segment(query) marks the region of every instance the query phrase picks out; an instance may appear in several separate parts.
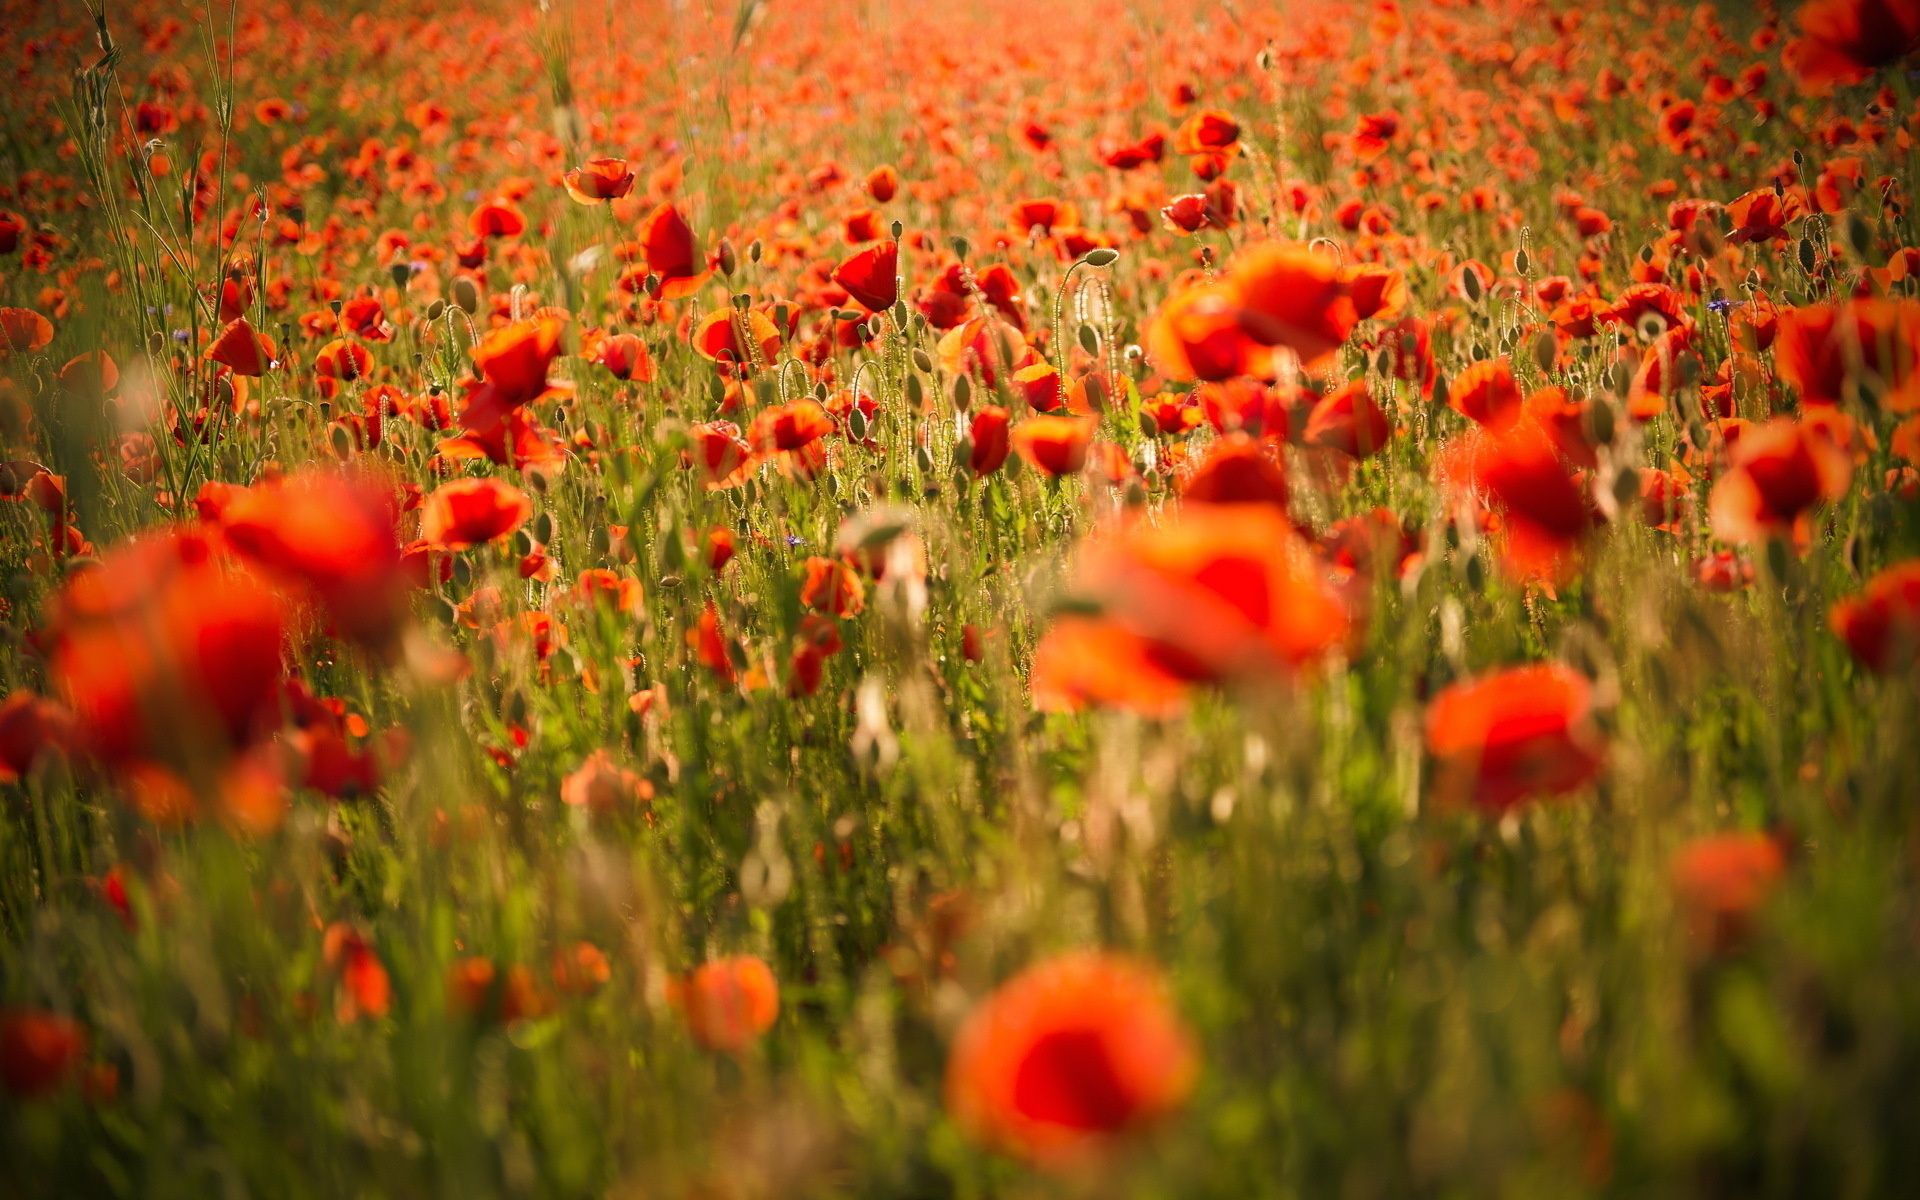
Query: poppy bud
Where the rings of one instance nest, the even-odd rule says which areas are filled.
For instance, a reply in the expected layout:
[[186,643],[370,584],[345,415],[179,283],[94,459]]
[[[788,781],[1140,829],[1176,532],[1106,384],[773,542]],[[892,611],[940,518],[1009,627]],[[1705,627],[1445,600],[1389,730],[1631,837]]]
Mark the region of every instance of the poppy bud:
[[1119,256],[1118,251],[1108,247],[1097,247],[1087,252],[1082,261],[1093,267],[1107,267],[1116,262]]
[[970,407],[972,388],[970,379],[963,375],[956,378],[953,390],[954,403],[957,409],[964,411]]
[[441,300],[435,300],[428,307],[426,316],[429,322],[437,320],[444,312],[446,308],[445,302]]
[[915,367],[920,371],[930,373],[934,367],[931,358],[923,348],[917,347],[913,351],[912,359]]
[[906,393],[909,404],[916,408],[920,407],[924,401],[924,389],[919,376],[910,374],[906,382]]
[[734,273],[737,266],[737,260],[734,248],[730,240],[723,238],[719,244],[717,255],[717,264],[720,271],[723,276],[730,279]]
[[951,247],[957,259],[964,263],[968,257],[971,249],[971,243],[964,237],[955,235],[950,241]]
[[1098,338],[1091,326],[1081,325],[1078,332],[1078,340],[1082,348],[1090,355],[1098,352]]
[[763,250],[763,244],[761,240],[757,238],[749,244],[748,255],[750,262],[757,264],[761,261]]
[[479,295],[477,285],[469,278],[462,276],[455,279],[451,288],[452,302],[455,306],[468,313],[477,312],[479,307]]
[[897,241],[901,238],[904,232],[904,224],[896,219],[890,226],[890,232],[892,240]]

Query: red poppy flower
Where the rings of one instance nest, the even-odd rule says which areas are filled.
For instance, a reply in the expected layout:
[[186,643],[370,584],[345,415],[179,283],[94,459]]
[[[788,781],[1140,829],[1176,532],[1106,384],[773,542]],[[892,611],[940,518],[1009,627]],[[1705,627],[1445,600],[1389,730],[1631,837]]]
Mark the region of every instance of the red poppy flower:
[[764,410],[754,418],[747,435],[750,445],[759,450],[793,451],[802,449],[834,431],[835,425],[827,410],[813,398],[803,398]]
[[619,766],[606,749],[597,749],[562,780],[559,797],[567,805],[599,813],[615,813],[634,810],[648,803],[653,795],[652,784],[632,770]]
[[804,574],[798,598],[803,606],[836,617],[858,616],[864,609],[865,590],[858,574],[851,568],[835,560],[813,555],[803,563]]
[[1809,0],[1795,15],[1802,35],[1788,42],[1782,56],[1791,73],[1810,91],[1822,92],[1837,84],[1855,83],[1867,78],[1878,68],[1894,63],[1920,48],[1920,4],[1910,0]]
[[1920,662],[1920,558],[1892,565],[1871,578],[1859,596],[1835,604],[1829,614],[1830,627],[1844,640],[1855,658],[1875,672],[1890,673],[1910,669]]
[[1786,872],[1786,856],[1779,840],[1765,833],[1729,833],[1696,839],[1685,846],[1673,861],[1671,876],[1675,896],[1689,925],[1689,934],[1697,948],[1712,951],[1726,950],[1744,941],[1755,915]]
[[717,421],[690,426],[688,432],[692,447],[688,465],[697,465],[701,471],[704,485],[710,490],[735,487],[744,482],[757,463],[751,446],[741,437],[739,427],[732,422]]
[[28,309],[7,307],[0,309],[0,356],[12,353],[28,352],[43,348],[51,342],[54,332],[52,324],[43,315]]
[[503,418],[525,406],[565,392],[548,381],[547,373],[552,360],[559,354],[564,325],[558,319],[544,318],[517,322],[488,334],[471,352],[477,378],[461,381],[468,394],[460,415],[461,428],[477,432],[495,425]]
[[615,379],[648,382],[654,378],[654,365],[644,342],[636,335],[624,333],[607,336],[599,341],[592,360],[605,367]]
[[459,550],[496,541],[514,532],[532,516],[532,501],[523,491],[499,480],[490,478],[463,478],[444,484],[428,495],[422,505],[421,532],[428,544],[438,549]]
[[661,204],[647,219],[641,228],[640,237],[647,268],[659,280],[658,299],[675,299],[694,294],[712,274],[704,268],[691,227],[684,216],[672,204]]
[[672,980],[667,987],[670,1001],[681,1011],[693,1040],[705,1049],[739,1054],[774,1025],[779,1009],[779,986],[765,961],[749,954],[709,961],[684,978]]
[[1729,450],[1729,469],[1722,473],[1709,496],[1709,515],[1715,537],[1738,543],[1803,532],[1805,519],[1816,506],[1844,497],[1851,479],[1852,465],[1824,427],[1783,417],[1746,429]]
[[611,157],[600,157],[589,160],[580,167],[565,173],[564,186],[571,197],[579,203],[591,205],[622,198],[632,191],[636,178],[625,160]]
[[0,706],[0,783],[13,783],[26,776],[44,754],[67,755],[78,740],[73,715],[64,706],[25,690],[10,692]]
[[0,1013],[0,1080],[11,1094],[22,1099],[42,1098],[58,1089],[86,1055],[88,1040],[85,1030],[72,1018],[43,1010],[13,1009]]
[[969,428],[969,439],[971,446],[968,456],[968,468],[977,476],[985,476],[999,470],[1007,458],[1010,448],[1010,416],[1005,408],[988,404],[974,412]]
[[1920,408],[1920,302],[1858,299],[1835,305],[1810,305],[1779,310],[1774,317],[1774,354],[1780,377],[1798,390],[1804,404],[1839,404],[1848,398],[1848,384],[1852,382],[1878,398],[1883,407],[1900,413]]
[[978,374],[986,387],[993,388],[1003,372],[1011,373],[1031,364],[1037,357],[1018,328],[1004,320],[990,315],[970,318],[943,335],[937,347],[941,366],[951,374]]
[[854,254],[835,268],[832,278],[871,313],[890,309],[898,298],[898,243],[885,241]]
[[1192,1089],[1200,1067],[1195,1041],[1173,1006],[1158,972],[1143,963],[1096,952],[1078,952],[1043,962],[1013,977],[975,1008],[957,1034],[949,1059],[945,1084],[946,1106],[958,1124],[975,1140],[1050,1168],[1068,1167],[1102,1152],[1127,1135],[1139,1133],[1181,1106]]
[[863,183],[863,187],[876,202],[884,204],[890,201],[898,191],[900,181],[897,171],[890,165],[881,165],[870,172]]
[[363,934],[346,922],[337,922],[327,927],[323,936],[323,962],[338,976],[340,988],[336,1003],[336,1019],[344,1025],[364,1017],[377,1020],[387,1015],[391,1004],[391,982],[385,967]]
[[249,561],[291,583],[309,588],[326,610],[336,631],[376,649],[392,650],[407,616],[409,585],[401,570],[401,549],[395,530],[396,515],[390,493],[371,479],[313,469],[272,484],[234,491],[218,518],[228,545]]
[[1435,697],[1427,712],[1426,746],[1437,762],[1436,788],[1443,799],[1468,801],[1493,814],[1503,813],[1528,797],[1570,793],[1600,773],[1605,747],[1590,718],[1591,684],[1583,676],[1556,664],[1537,664],[1492,673],[1450,685]]
[[[377,343],[384,343],[391,340],[392,326],[386,322],[386,314],[380,301],[372,297],[360,297],[344,302],[339,315],[339,322],[343,329],[366,341]],[[366,362],[370,365],[370,355]],[[361,375],[366,373],[362,368]]]
[[1385,448],[1392,429],[1391,421],[1383,409],[1372,399],[1363,378],[1345,384],[1319,401],[1310,413],[1302,438],[1307,444],[1340,450],[1357,458],[1369,457]]
[[183,530],[162,530],[125,542],[93,567],[74,573],[51,606],[46,631],[49,671],[94,753],[117,763],[142,757],[186,761],[243,747],[277,722],[287,616],[282,599],[256,576],[223,557],[207,536]]
[[1247,337],[1240,324],[1241,307],[1235,292],[1222,282],[1189,287],[1170,296],[1155,315],[1147,331],[1147,346],[1154,363],[1171,378],[1186,380],[1223,381],[1240,376],[1270,376],[1271,351]]
[[1241,128],[1236,118],[1223,110],[1209,109],[1193,113],[1184,121],[1174,135],[1173,152],[1184,155],[1227,154],[1237,149]]
[[236,376],[261,377],[275,364],[276,352],[273,342],[264,335],[257,333],[245,319],[241,318],[230,323],[207,351],[205,356],[208,360],[227,366]]
[[1363,263],[1343,270],[1343,277],[1357,320],[1376,319],[1389,322],[1399,320],[1409,300],[1409,292],[1403,272],[1375,264]]
[[468,223],[469,231],[478,238],[516,237],[526,230],[526,219],[519,209],[508,201],[496,199],[481,204],[472,212]]
[[1284,514],[1288,503],[1289,491],[1282,460],[1276,448],[1243,434],[1230,434],[1218,440],[1198,468],[1186,480],[1181,490],[1184,499],[1195,504],[1268,504]]
[[1048,476],[1059,477],[1079,471],[1086,461],[1088,450],[1097,427],[1095,422],[1078,417],[1041,415],[1024,419],[1012,428],[1009,439],[1013,450],[1025,461]]
[[1480,424],[1496,430],[1509,426],[1520,413],[1523,399],[1514,378],[1510,360],[1503,356],[1475,362],[1459,373],[1448,388],[1447,402],[1449,407]]
[[709,360],[722,365],[722,370],[744,376],[751,375],[755,369],[756,354],[761,366],[771,366],[778,356],[781,340],[779,330],[768,316],[758,309],[739,310],[729,307],[709,313],[691,333],[691,343],[696,351]]
[[1548,432],[1532,421],[1516,421],[1498,433],[1476,433],[1471,436],[1471,472],[1476,485],[1503,517],[1502,562],[1520,578],[1560,579],[1575,562],[1594,521],[1594,506]]
[[1302,245],[1267,240],[1244,247],[1226,264],[1230,288],[1240,307],[1237,319],[1243,332],[1257,344],[1291,348],[1308,367],[1323,361],[1346,340],[1358,318],[1339,265],[1329,256]]
[[314,367],[316,375],[345,382],[364,378],[374,365],[372,356],[365,346],[342,339],[337,339],[326,344],[316,356]]

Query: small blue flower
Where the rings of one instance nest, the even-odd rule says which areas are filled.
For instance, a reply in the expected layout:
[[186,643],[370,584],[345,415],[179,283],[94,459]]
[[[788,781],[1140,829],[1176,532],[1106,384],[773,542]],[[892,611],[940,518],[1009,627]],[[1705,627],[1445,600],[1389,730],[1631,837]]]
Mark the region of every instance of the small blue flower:
[[1734,303],[1731,299],[1723,298],[1709,300],[1707,307],[1712,311],[1723,314],[1729,311],[1734,307]]
[[786,539],[787,543],[790,547],[798,547],[804,545],[804,539],[798,536],[789,534]]

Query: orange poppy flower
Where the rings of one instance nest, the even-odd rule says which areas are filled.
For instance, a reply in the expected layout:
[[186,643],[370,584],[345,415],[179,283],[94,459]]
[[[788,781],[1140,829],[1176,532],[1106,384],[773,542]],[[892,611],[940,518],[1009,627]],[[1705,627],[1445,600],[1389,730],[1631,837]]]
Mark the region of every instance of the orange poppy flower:
[[1388,322],[1397,321],[1403,314],[1409,299],[1409,289],[1401,271],[1375,264],[1363,263],[1344,269],[1343,277],[1357,320],[1376,319]]
[[555,951],[550,961],[550,971],[555,987],[561,992],[575,996],[590,996],[611,979],[611,969],[604,953],[591,942],[581,941]]
[[0,1013],[0,1081],[13,1096],[23,1099],[43,1098],[58,1089],[86,1055],[88,1042],[86,1031],[70,1017],[42,1010],[12,1009]]
[[1546,430],[1533,421],[1517,421],[1497,433],[1475,432],[1470,438],[1472,479],[1503,518],[1502,562],[1521,578],[1559,579],[1574,565],[1594,522],[1595,508]]
[[1859,596],[1835,604],[1829,614],[1830,626],[1847,644],[1854,657],[1875,672],[1890,673],[1910,669],[1920,662],[1920,558],[1889,566],[1870,579]]
[[1195,285],[1174,293],[1163,303],[1147,329],[1146,345],[1154,362],[1167,376],[1182,380],[1224,381],[1240,376],[1265,376],[1271,373],[1271,351],[1248,338],[1240,326],[1240,306],[1235,292],[1224,283]]
[[372,368],[373,362],[372,354],[362,345],[342,339],[336,339],[326,344],[317,354],[314,365],[316,375],[345,382],[364,378]]
[[1851,479],[1852,463],[1824,428],[1783,417],[1746,429],[1729,449],[1729,468],[1719,476],[1709,496],[1709,515],[1714,535],[1728,542],[1750,542],[1781,535],[1801,536],[1811,510],[1845,495]]
[[1156,644],[1112,621],[1065,615],[1055,620],[1035,648],[1029,681],[1035,709],[1048,712],[1073,712],[1091,706],[1108,706],[1156,718],[1171,715],[1184,705],[1189,681],[1163,660]]
[[851,568],[835,560],[818,556],[810,556],[803,565],[804,574],[799,595],[801,604],[808,608],[837,617],[858,616],[864,609],[865,589],[857,573]]
[[694,330],[690,340],[695,350],[703,357],[720,365],[722,370],[743,376],[751,375],[755,369],[756,354],[761,366],[771,366],[778,356],[781,342],[779,330],[768,316],[758,309],[738,310],[728,307],[709,313]]
[[740,955],[707,962],[686,977],[669,982],[668,999],[681,1011],[693,1040],[706,1049],[738,1054],[773,1026],[779,1011],[779,989],[773,973],[763,960],[753,955]]
[[1127,1136],[1142,1132],[1180,1107],[1196,1083],[1200,1061],[1195,1041],[1174,1007],[1158,972],[1146,964],[1100,952],[1077,952],[1038,964],[1011,978],[975,1008],[957,1034],[949,1057],[945,1086],[946,1106],[959,1126],[977,1141],[1049,1168],[1068,1168],[1102,1153]]
[[589,160],[580,167],[565,173],[564,186],[571,197],[579,203],[591,205],[622,198],[632,191],[636,178],[625,160],[611,157],[600,157]]
[[614,378],[621,380],[651,381],[655,375],[654,365],[645,343],[636,335],[624,333],[606,336],[600,340],[593,353],[592,360],[607,369]]
[[764,410],[754,418],[747,432],[748,443],[758,450],[792,451],[799,450],[834,432],[835,425],[827,410],[817,401],[809,397]]
[[1037,357],[1017,327],[993,315],[969,318],[943,335],[937,348],[942,367],[951,374],[966,375],[977,373],[988,388],[995,387],[1002,371],[1012,373],[1032,363]]
[[1039,415],[1024,419],[1012,428],[1009,439],[1012,448],[1023,460],[1050,477],[1058,477],[1075,473],[1083,467],[1097,426],[1095,422],[1080,417]]
[[688,432],[693,449],[683,460],[686,464],[700,468],[704,485],[709,491],[737,487],[751,474],[758,462],[749,443],[740,436],[741,432],[738,426],[728,420],[691,425]]
[[598,813],[618,813],[647,805],[654,793],[652,784],[632,770],[619,766],[604,748],[593,752],[572,772],[562,780],[559,797],[567,805]]
[[639,234],[648,271],[659,279],[657,299],[676,299],[693,294],[710,278],[711,272],[705,269],[690,224],[672,204],[661,204],[645,221]]
[[447,550],[461,550],[499,540],[514,532],[532,516],[532,501],[523,491],[500,480],[482,477],[458,479],[443,485],[427,496],[421,507],[421,534],[431,547]]
[[1452,684],[1436,696],[1427,711],[1426,746],[1436,761],[1436,790],[1446,801],[1466,801],[1497,815],[1532,796],[1566,794],[1598,775],[1604,760],[1604,745],[1590,718],[1591,683],[1578,673],[1556,664],[1539,664],[1500,671]]

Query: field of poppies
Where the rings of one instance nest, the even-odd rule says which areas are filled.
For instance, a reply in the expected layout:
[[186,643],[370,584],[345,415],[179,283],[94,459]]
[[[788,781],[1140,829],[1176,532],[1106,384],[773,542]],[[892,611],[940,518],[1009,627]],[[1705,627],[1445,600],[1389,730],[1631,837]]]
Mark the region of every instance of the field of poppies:
[[0,527],[0,1197],[1462,1197],[1899,1197],[1920,1177],[1920,112],[1920,0],[1585,4],[1547,0],[951,0],[481,0],[461,4],[0,0]]

